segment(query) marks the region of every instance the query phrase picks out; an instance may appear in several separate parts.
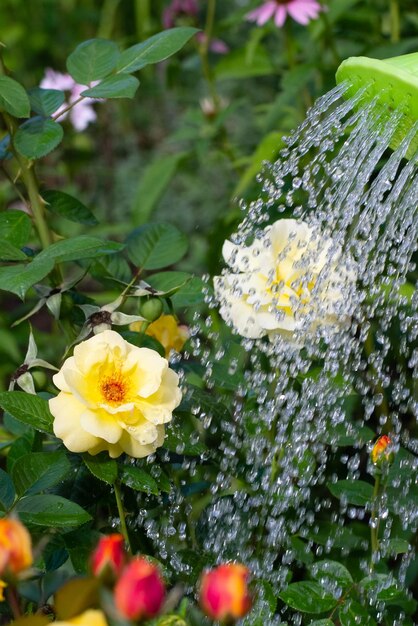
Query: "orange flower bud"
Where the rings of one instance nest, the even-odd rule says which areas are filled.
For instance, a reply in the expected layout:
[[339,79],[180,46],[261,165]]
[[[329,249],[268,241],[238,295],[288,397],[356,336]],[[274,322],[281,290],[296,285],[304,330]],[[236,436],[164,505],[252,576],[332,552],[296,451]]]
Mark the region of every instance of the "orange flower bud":
[[393,459],[392,441],[389,436],[383,435],[376,441],[371,452],[371,460],[374,465],[379,465],[383,462],[391,463]]
[[3,602],[5,599],[4,591],[7,586],[7,585],[4,581],[0,580],[0,602]]
[[210,571],[203,574],[201,582],[200,595],[200,602],[203,610],[209,617],[215,620],[236,620],[241,618],[249,612],[252,604],[247,585],[249,576],[249,571],[243,564],[230,563],[221,565]]
[[165,592],[164,584],[159,571],[157,567],[142,557],[135,557],[126,567],[115,587],[114,597],[116,606],[122,616],[129,619],[138,620],[145,618],[150,618],[158,614],[163,603]]
[[17,519],[9,518],[4,518],[0,520],[0,574],[5,573],[15,575],[31,566],[33,561],[32,553],[31,538],[27,530]]
[[91,562],[91,569],[94,576],[105,578],[115,578],[120,575],[125,563],[124,539],[121,534],[112,534],[101,538],[92,555]]

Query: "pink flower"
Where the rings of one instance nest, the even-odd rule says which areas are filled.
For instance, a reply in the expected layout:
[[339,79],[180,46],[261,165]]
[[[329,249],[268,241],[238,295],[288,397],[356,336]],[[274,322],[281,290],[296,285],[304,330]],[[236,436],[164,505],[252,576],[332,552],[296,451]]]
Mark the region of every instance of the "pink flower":
[[323,8],[316,0],[268,0],[259,7],[246,15],[247,19],[255,22],[260,26],[266,23],[269,19],[273,19],[277,27],[283,26],[288,15],[297,22],[303,25],[307,25],[312,20],[318,17]]
[[[46,68],[45,75],[40,84],[40,87],[46,89],[54,89],[69,92],[68,101],[58,108],[54,115],[61,113],[68,105],[78,100],[82,91],[88,87],[76,83],[72,77],[68,74],[64,74],[55,71],[50,68]],[[87,127],[89,123],[95,121],[97,116],[91,104],[96,100],[90,98],[84,98],[68,112],[63,114],[59,118],[60,122],[68,116],[75,130],[82,131]]]
[[164,28],[168,29],[174,27],[177,18],[183,15],[195,17],[198,13],[198,9],[197,0],[172,0],[169,6],[164,10],[162,19]]
[[[229,51],[229,47],[224,41],[220,39],[215,38],[210,40],[209,45],[209,50],[215,53],[220,54],[227,54]],[[196,39],[199,44],[204,44],[207,38],[205,32],[200,32],[196,34]]]

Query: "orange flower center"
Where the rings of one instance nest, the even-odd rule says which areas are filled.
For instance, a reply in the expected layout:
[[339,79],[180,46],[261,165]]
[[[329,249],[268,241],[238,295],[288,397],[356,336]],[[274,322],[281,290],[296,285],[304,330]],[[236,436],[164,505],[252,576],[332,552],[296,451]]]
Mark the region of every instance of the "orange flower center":
[[100,383],[100,391],[105,401],[110,404],[119,405],[124,402],[128,391],[128,385],[120,373],[115,372],[111,375],[103,378]]

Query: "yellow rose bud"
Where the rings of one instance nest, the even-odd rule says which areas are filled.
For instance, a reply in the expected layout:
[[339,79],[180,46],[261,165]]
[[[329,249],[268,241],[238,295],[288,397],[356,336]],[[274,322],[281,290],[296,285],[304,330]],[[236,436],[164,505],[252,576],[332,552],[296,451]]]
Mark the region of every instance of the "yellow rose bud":
[[0,519],[0,574],[10,574],[14,576],[31,566],[33,561],[32,553],[31,538],[29,533],[25,527],[17,519],[9,518]]
[[173,410],[179,405],[182,396],[179,386],[179,376],[169,367],[168,362],[155,351],[147,348],[139,348],[127,342],[117,332],[106,330],[75,346],[73,357],[67,358],[61,369],[53,378],[55,385],[61,390],[58,396],[49,400],[50,411],[54,417],[53,427],[55,435],[63,440],[65,446],[73,452],[88,452],[94,455],[106,449],[114,459],[124,453],[137,458],[148,456],[163,444],[165,433],[164,424],[171,421]]
[[[145,333],[154,338],[164,347],[166,355],[167,357],[173,349],[179,353],[189,337],[189,333],[186,326],[178,324],[174,316],[170,315],[163,315],[153,322],[146,328]],[[141,332],[143,322],[135,322],[130,325],[130,329],[134,331]]]

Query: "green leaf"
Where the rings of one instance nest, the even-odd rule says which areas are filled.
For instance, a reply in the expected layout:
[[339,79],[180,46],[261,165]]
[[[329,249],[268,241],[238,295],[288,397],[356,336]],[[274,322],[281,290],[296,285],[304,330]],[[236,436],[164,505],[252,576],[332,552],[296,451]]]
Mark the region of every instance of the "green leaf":
[[29,98],[32,111],[43,117],[49,117],[64,103],[65,95],[63,91],[52,89],[47,89],[36,87],[29,91]]
[[313,578],[323,584],[335,583],[343,589],[353,584],[353,580],[351,574],[345,566],[338,562],[330,560],[322,560],[311,565],[310,569],[310,573]]
[[338,615],[341,626],[376,626],[376,622],[374,620],[368,613],[367,609],[356,601],[350,599],[339,609],[339,613]]
[[0,239],[5,240],[19,248],[26,244],[30,235],[32,226],[30,218],[25,212],[16,210],[7,210],[7,211],[0,213]]
[[205,296],[205,292],[208,288],[201,278],[193,276],[185,272],[163,272],[157,273],[146,279],[155,290],[169,292],[177,289],[171,298],[174,308],[180,308],[195,305],[203,302]]
[[328,619],[319,619],[321,620],[316,620],[312,622],[310,622],[309,626],[334,626],[334,622]]
[[140,179],[131,211],[134,225],[140,225],[148,221],[154,209],[166,190],[177,170],[180,163],[184,158],[187,153],[181,152],[174,154],[160,156],[150,163],[144,170]]
[[76,82],[86,86],[91,82],[104,78],[110,74],[116,66],[120,55],[117,45],[113,41],[102,39],[91,39],[80,44],[71,54],[67,60],[67,69]]
[[194,431],[191,427],[191,425],[186,422],[181,425],[175,424],[171,422],[166,430],[166,434],[163,445],[164,448],[174,453],[190,456],[199,456],[207,451],[205,444],[199,440],[197,431]]
[[129,48],[121,53],[117,67],[118,72],[134,72],[150,64],[154,64],[166,59],[180,50],[190,39],[194,35],[198,32],[198,29],[190,27],[180,27],[166,30],[153,36],[150,38]]
[[113,241],[108,241],[93,237],[81,235],[70,239],[65,239],[52,244],[37,255],[37,260],[51,260],[59,263],[79,260],[89,258],[96,258],[101,256],[118,252],[124,248],[124,245]]
[[0,76],[0,108],[16,118],[27,118],[30,114],[30,105],[28,96],[24,88],[15,80],[7,76]]
[[329,593],[324,590],[318,583],[304,581],[290,584],[286,589],[279,594],[279,596],[285,604],[298,611],[313,614],[317,614],[332,610],[338,601]]
[[33,118],[22,125],[17,131],[14,137],[14,144],[19,153],[29,159],[36,159],[46,155],[59,145],[63,137],[63,130],[61,125],[51,119]]
[[416,601],[410,598],[407,593],[391,576],[384,574],[374,574],[373,576],[369,576],[361,580],[359,584],[360,588],[366,592],[370,597],[374,597],[379,601],[383,602],[388,605],[393,605],[402,607],[408,612],[414,612],[417,604]]
[[0,260],[5,261],[18,261],[27,260],[27,255],[18,248],[9,242],[5,240],[0,240]]
[[370,484],[360,480],[341,480],[334,483],[327,483],[328,488],[330,491],[336,498],[345,500],[349,504],[360,506],[365,506],[373,500],[373,486]]
[[139,86],[139,80],[133,76],[126,74],[117,74],[106,78],[97,85],[80,93],[82,96],[96,98],[133,98]]
[[42,398],[20,391],[8,391],[0,393],[0,407],[9,413],[15,418],[20,421],[31,426],[37,430],[50,434],[53,433],[52,425],[53,421],[53,417],[49,410],[48,402]]
[[70,195],[61,191],[55,190],[45,190],[41,193],[43,198],[47,204],[46,208],[53,213],[74,222],[89,225],[96,225],[98,222],[93,214],[82,202]]
[[58,620],[67,621],[93,607],[97,606],[99,599],[99,580],[97,579],[84,577],[70,580],[66,583],[56,592],[54,597],[55,601],[55,610]]
[[35,260],[25,265],[21,264],[12,266],[0,267],[0,290],[9,291],[15,294],[23,300],[28,289],[35,284],[39,282],[48,275],[55,265],[51,259],[41,259],[35,258]]
[[391,538],[385,547],[385,552],[388,554],[395,554],[393,555],[399,554],[406,553],[410,551],[411,547],[408,541],[400,538]]
[[311,564],[314,558],[313,555],[308,546],[304,541],[297,536],[291,536],[290,541],[291,547],[296,559],[306,565]]
[[173,226],[169,224],[160,223],[158,224],[148,224],[141,227],[132,232],[127,239],[127,253],[130,260],[138,267],[146,269],[159,269],[173,264],[180,260],[186,252],[188,245],[186,236]]
[[20,458],[18,463],[14,464],[12,472],[13,479],[17,492],[19,496],[37,494],[59,483],[68,473],[71,467],[69,462],[64,452],[33,452]]
[[117,477],[118,470],[116,461],[108,457],[107,454],[92,456],[88,454],[83,454],[83,460],[86,466],[95,477],[104,482],[109,484],[113,484]]
[[121,470],[121,474],[120,478],[123,484],[137,491],[149,493],[156,495],[160,494],[156,481],[146,472],[140,468],[132,466],[123,466]]
[[24,524],[37,525],[54,528],[62,528],[79,526],[89,521],[91,517],[86,511],[77,504],[59,496],[46,494],[48,495],[43,495],[27,496],[21,499],[17,504],[15,508],[18,513],[21,520]]
[[6,512],[10,509],[13,504],[16,495],[14,486],[12,480],[8,474],[4,470],[0,469],[0,507]]

